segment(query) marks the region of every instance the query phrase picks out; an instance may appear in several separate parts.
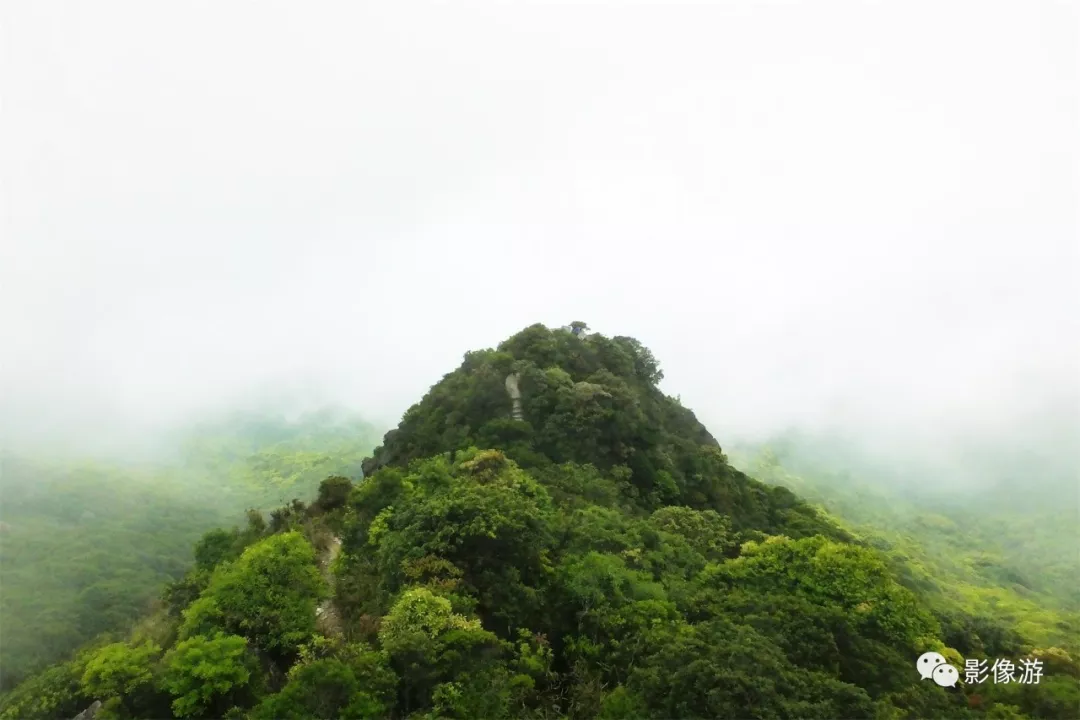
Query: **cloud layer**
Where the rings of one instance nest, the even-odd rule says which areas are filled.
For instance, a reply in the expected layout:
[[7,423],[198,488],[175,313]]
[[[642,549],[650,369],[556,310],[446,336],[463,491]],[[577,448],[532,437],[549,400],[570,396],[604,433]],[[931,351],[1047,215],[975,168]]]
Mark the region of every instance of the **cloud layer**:
[[505,3],[57,3],[43,0],[4,6],[0,179],[7,227],[0,242],[3,428],[13,446],[34,438],[129,433],[215,403],[267,390],[335,399],[389,425],[468,350],[491,345],[528,324],[586,320],[600,333],[633,335],[652,348],[667,371],[666,386],[720,433],[763,433],[792,423],[871,427],[888,436],[1006,433],[1049,403],[1075,414],[1078,389],[1077,23],[1071,8],[1054,2],[621,4]]

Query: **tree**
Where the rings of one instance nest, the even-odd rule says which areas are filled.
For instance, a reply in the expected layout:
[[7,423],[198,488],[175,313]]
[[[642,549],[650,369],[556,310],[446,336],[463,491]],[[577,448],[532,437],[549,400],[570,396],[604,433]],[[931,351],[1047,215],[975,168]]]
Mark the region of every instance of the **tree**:
[[771,617],[756,622],[764,629],[771,627],[794,657],[804,658],[810,667],[819,661],[837,669],[838,678],[875,692],[894,690],[905,684],[904,669],[913,657],[937,643],[940,630],[933,617],[920,604],[914,595],[893,580],[881,558],[873,550],[820,537],[797,540],[774,536],[761,543],[745,543],[740,558],[707,568],[700,578],[695,613],[712,618],[736,614],[753,617],[765,610]]
[[89,658],[81,679],[81,684],[85,695],[99,699],[121,698],[125,707],[130,710],[136,710],[153,683],[153,666],[161,651],[161,647],[148,642],[138,646],[133,646],[126,643],[115,643],[104,646]]
[[478,611],[498,626],[503,637],[509,637],[514,626],[527,625],[543,611],[530,587],[542,583],[546,572],[546,552],[551,542],[549,527],[550,499],[546,490],[498,451],[478,451],[473,449],[461,454],[459,463],[450,471],[437,460],[418,464],[406,481],[415,488],[413,498],[369,526],[368,532],[380,531],[373,554],[385,587],[395,593],[408,581],[403,572],[406,561],[432,556],[445,560],[460,569],[463,584],[473,589],[479,604]]
[[247,650],[247,641],[239,636],[216,633],[213,637],[195,636],[181,642],[165,657],[166,673],[162,684],[173,695],[172,710],[179,717],[220,716],[229,706],[242,699],[252,680],[253,666]]
[[195,567],[191,569],[180,579],[166,585],[162,593],[161,597],[170,615],[177,617],[181,616],[184,612],[199,596],[209,583],[212,572]]
[[708,560],[720,560],[733,548],[734,544],[732,536],[730,519],[719,514],[713,510],[698,511],[687,507],[669,506],[655,511],[650,518],[650,524],[659,530],[681,536],[686,539],[690,546]]
[[233,557],[238,553],[237,543],[239,533],[222,529],[215,529],[204,534],[196,544],[194,551],[196,567],[204,570],[211,571],[222,562]]
[[824,673],[811,673],[790,665],[775,644],[753,630],[724,618],[687,627],[635,663],[625,688],[647,706],[653,716],[674,717],[732,717],[765,718],[790,717],[866,718],[873,716],[873,705],[868,695],[858,687],[839,682]]
[[51,666],[26,680],[10,692],[0,695],[0,720],[51,720],[58,717],[73,717],[87,707],[93,700],[82,691],[81,682],[85,661],[77,660]]
[[345,505],[353,486],[351,479],[341,476],[330,476],[320,483],[316,504],[322,511],[329,512]]
[[399,658],[412,656],[419,661],[428,664],[437,662],[445,635],[451,631],[483,632],[479,620],[467,618],[454,612],[450,601],[435,594],[427,588],[418,587],[406,590],[384,618],[379,633],[379,639],[382,646],[391,656]]
[[442,706],[444,711],[453,707],[456,714],[470,708],[481,713],[474,717],[491,716],[491,707],[481,710],[483,686],[487,685],[486,692],[498,696],[497,706],[509,698],[509,687],[501,687],[508,677],[504,667],[492,666],[504,648],[495,635],[483,629],[478,619],[466,617],[453,611],[451,602],[423,587],[407,589],[383,619],[379,633],[380,644],[389,654],[394,667],[402,678],[400,700],[402,711],[407,712],[434,704]]
[[634,338],[619,336],[612,339],[620,344],[629,351],[634,358],[635,370],[640,379],[651,385],[656,385],[663,379],[664,375],[656,359],[651,351]]
[[287,684],[280,693],[267,697],[253,713],[252,720],[306,720],[310,718],[340,718],[344,720],[363,720],[387,717],[393,702],[392,691],[395,677],[386,665],[386,659],[375,653],[367,653],[377,657],[376,673],[357,672],[352,664],[337,658],[325,658],[299,664],[289,671]]
[[289,532],[267,538],[250,547],[234,562],[218,568],[200,597],[186,613],[181,633],[187,635],[208,632],[211,627],[248,638],[256,646],[279,658],[288,658],[315,631],[315,607],[328,590],[315,563],[315,553],[309,542],[299,532]]
[[248,533],[256,537],[262,535],[266,528],[266,522],[262,513],[258,510],[251,508],[246,511],[247,525]]

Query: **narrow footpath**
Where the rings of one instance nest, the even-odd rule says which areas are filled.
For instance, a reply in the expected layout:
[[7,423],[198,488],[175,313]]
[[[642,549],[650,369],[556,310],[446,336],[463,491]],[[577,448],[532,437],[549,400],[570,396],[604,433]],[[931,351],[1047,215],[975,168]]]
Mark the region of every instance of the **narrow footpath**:
[[317,626],[320,632],[328,637],[341,637],[343,634],[340,616],[334,603],[335,593],[335,578],[332,570],[334,561],[339,555],[342,543],[340,537],[334,536],[329,547],[320,560],[320,568],[329,588],[329,597],[322,602],[316,610]]

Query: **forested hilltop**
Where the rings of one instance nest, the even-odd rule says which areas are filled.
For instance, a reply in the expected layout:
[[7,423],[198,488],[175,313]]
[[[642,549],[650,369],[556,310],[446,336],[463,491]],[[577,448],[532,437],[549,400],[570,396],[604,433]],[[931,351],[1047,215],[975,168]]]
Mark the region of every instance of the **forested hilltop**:
[[966,641],[984,653],[1041,661],[1041,684],[941,686],[918,677],[916,658],[934,650],[962,669],[964,658],[948,620],[920,588],[897,575],[887,550],[878,549],[803,502],[790,489],[754,480],[736,469],[692,412],[656,388],[663,375],[650,351],[632,338],[590,334],[577,322],[572,329],[527,328],[492,350],[472,352],[410,409],[364,464],[362,481],[334,475],[323,480],[313,503],[294,501],[269,515],[253,510],[244,527],[207,532],[194,547],[195,566],[164,590],[159,606],[125,638],[98,638],[69,659],[26,680],[0,701],[2,718],[71,717],[91,706],[103,717],[354,718],[971,718],[1077,717],[1080,668],[1064,648],[995,644],[1006,632],[993,617],[971,627]]

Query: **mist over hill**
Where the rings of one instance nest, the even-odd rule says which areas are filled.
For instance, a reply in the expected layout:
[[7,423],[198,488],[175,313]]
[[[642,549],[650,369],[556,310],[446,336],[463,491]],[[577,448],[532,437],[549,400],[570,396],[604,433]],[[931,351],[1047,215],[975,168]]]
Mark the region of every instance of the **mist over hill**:
[[[356,453],[372,426],[333,408],[291,420],[236,410],[186,430],[172,498],[165,474],[143,479],[139,497],[108,469],[60,469],[68,487],[91,489],[116,517],[97,519],[57,504],[68,530],[54,553],[64,558],[109,522],[142,546],[149,525],[159,528],[157,549],[139,551],[160,576],[138,580],[122,563],[136,558],[119,542],[111,554],[79,552],[67,572],[78,595],[37,615],[8,588],[33,588],[36,564],[20,554],[36,513],[45,520],[58,491],[28,492],[45,481],[44,469],[20,465],[1,547],[6,612],[50,631],[52,647],[20,642],[0,660],[20,673],[0,699],[0,718],[69,717],[89,706],[112,716],[275,718],[280,717],[951,717],[1071,717],[1080,696],[1079,599],[1069,583],[1076,570],[1057,551],[1068,544],[1044,533],[1015,548],[1001,541],[1049,523],[1046,515],[995,517],[1000,526],[982,528],[938,496],[911,494],[851,445],[794,433],[733,462],[692,410],[657,387],[665,375],[651,350],[630,336],[606,337],[577,322],[566,328],[531,325],[490,349],[470,351],[457,369],[443,376],[362,461]],[[955,669],[1001,656],[1047,669],[1039,684],[922,683],[912,661],[928,652]],[[180,501],[248,509],[243,524],[202,533],[189,560],[159,541],[186,541],[211,512],[187,509]],[[65,612],[82,618],[82,636],[56,622]],[[129,607],[112,618],[101,612],[123,600]],[[179,511],[189,525],[163,527]],[[65,658],[63,649],[75,639],[82,645]],[[154,601],[146,591],[166,580]]]
[[9,690],[31,673],[64,658],[81,645],[107,633],[124,633],[152,607],[164,584],[180,579],[192,563],[192,545],[206,530],[240,521],[249,507],[267,512],[296,498],[309,503],[327,475],[361,476],[361,460],[376,444],[378,432],[356,415],[333,407],[290,416],[270,397],[264,402],[240,405],[155,434],[144,432],[142,445],[74,447],[60,444],[53,452],[31,446],[5,450],[0,459],[0,690]]
[[635,336],[666,361],[666,392],[687,398],[717,437],[768,436],[791,426],[871,434],[897,456],[967,436],[1004,447],[1043,405],[1080,399],[1075,176],[1078,112],[1073,13],[1065,4],[969,3],[940,6],[691,6],[465,7],[266,9],[253,35],[247,11],[197,4],[180,10],[109,0],[93,16],[62,12],[47,0],[4,6],[10,60],[0,77],[6,101],[0,127],[6,241],[0,250],[0,324],[4,329],[0,445],[43,449],[106,446],[114,455],[141,443],[144,432],[247,396],[298,387],[298,404],[342,404],[385,428],[469,349],[493,346],[528,323],[586,317],[598,331]]
[[[1019,0],[885,3],[435,3],[221,4],[99,0],[91,10],[39,0],[1,5],[0,215],[0,679],[7,716],[71,717],[101,698],[106,716],[237,713],[267,716],[496,715],[525,707],[537,717],[758,713],[762,717],[1074,717],[1072,686],[937,690],[882,676],[918,645],[982,659],[1040,651],[1059,679],[1075,671],[1075,571],[1080,548],[1080,228],[1076,191],[1080,106],[1075,7]],[[522,542],[507,547],[532,575],[517,577],[496,556],[482,569],[450,551],[462,512],[498,536],[502,508]],[[219,657],[229,696],[201,697],[187,669],[201,652]],[[287,609],[248,591],[278,555],[289,560],[275,591],[293,583]],[[757,676],[709,659],[688,670],[681,661],[718,645],[745,649]],[[597,335],[579,347],[558,328],[584,317]],[[430,611],[438,620],[421,648],[407,618]],[[317,705],[323,677],[357,704]],[[261,629],[242,624],[244,602],[263,610]],[[518,374],[520,407],[509,404],[505,377]],[[664,378],[634,363],[662,357]],[[893,599],[912,613],[874,615]],[[806,586],[780,588],[783,567]],[[345,623],[341,644],[325,618]]]

